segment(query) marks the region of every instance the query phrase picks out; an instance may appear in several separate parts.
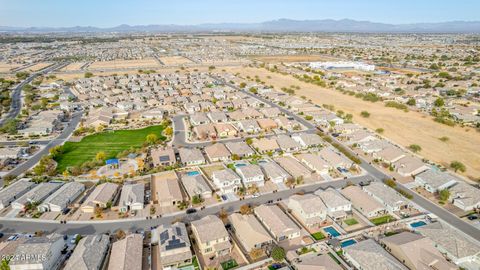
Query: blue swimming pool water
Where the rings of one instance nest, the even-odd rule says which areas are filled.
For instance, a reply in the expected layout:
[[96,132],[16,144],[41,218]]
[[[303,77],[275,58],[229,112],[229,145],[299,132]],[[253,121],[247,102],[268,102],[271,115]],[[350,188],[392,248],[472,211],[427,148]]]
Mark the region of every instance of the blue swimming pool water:
[[341,242],[341,246],[342,248],[347,247],[356,243],[357,243],[357,241],[353,239],[351,239]]
[[422,226],[423,226],[427,224],[423,221],[419,221],[417,222],[412,223],[409,225],[413,228],[421,227]]
[[191,176],[195,176],[201,174],[197,171],[190,171],[186,173],[188,174],[186,175]]
[[238,168],[238,167],[242,167],[247,165],[243,163],[239,163],[234,165],[234,166]]
[[331,227],[325,227],[327,228],[322,229],[333,237],[337,237],[341,235],[335,228]]

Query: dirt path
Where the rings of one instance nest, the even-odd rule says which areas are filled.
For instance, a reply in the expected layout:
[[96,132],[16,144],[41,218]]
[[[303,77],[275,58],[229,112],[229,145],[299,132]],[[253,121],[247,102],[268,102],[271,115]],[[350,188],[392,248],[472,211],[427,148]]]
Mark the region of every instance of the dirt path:
[[[269,85],[273,85],[278,89],[295,85],[300,86],[301,90],[296,90],[296,94],[300,96],[304,95],[318,105],[327,104],[333,104],[337,110],[341,110],[354,115],[354,122],[374,130],[382,127],[385,131],[382,135],[401,145],[406,146],[416,143],[422,147],[421,155],[447,167],[452,160],[457,160],[465,164],[467,168],[465,175],[473,179],[480,179],[480,133],[471,128],[451,127],[434,122],[430,117],[417,112],[405,112],[392,108],[387,108],[381,102],[374,103],[366,102],[354,97],[346,95],[331,89],[327,89],[307,83],[302,82],[289,75],[283,75],[258,68],[229,68],[233,73],[238,72],[243,75],[253,77],[257,75]],[[371,114],[369,118],[360,117],[360,112],[365,110]],[[443,142],[438,139],[444,136],[449,137],[449,142]]]

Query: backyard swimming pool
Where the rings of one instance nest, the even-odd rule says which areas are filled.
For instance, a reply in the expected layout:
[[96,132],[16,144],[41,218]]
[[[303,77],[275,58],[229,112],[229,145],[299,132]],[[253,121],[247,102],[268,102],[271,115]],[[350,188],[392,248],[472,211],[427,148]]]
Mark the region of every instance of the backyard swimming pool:
[[423,226],[427,224],[423,221],[419,221],[417,222],[412,223],[409,225],[413,228],[421,227],[422,226]]
[[337,237],[341,235],[335,228],[331,227],[330,227],[323,228],[324,231],[333,237]]
[[197,171],[190,171],[186,173],[188,174],[186,175],[191,176],[195,176],[201,174]]
[[242,163],[238,163],[234,165],[236,168],[242,167],[248,165],[243,163]]
[[357,241],[353,239],[351,239],[341,242],[341,246],[342,248],[347,247],[349,246],[357,243]]

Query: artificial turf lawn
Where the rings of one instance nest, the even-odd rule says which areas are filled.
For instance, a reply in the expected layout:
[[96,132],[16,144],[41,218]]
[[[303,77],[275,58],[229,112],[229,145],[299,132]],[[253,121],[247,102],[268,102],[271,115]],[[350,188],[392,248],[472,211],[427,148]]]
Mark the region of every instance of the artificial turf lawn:
[[395,220],[392,216],[388,215],[387,215],[376,218],[370,219],[370,220],[373,224],[378,226],[379,225],[394,221]]
[[101,133],[90,135],[85,137],[79,142],[66,142],[63,147],[63,153],[55,159],[58,163],[57,170],[62,173],[67,168],[71,166],[79,166],[84,162],[93,160],[98,152],[103,151],[106,153],[107,158],[115,158],[118,153],[128,149],[141,147],[146,140],[147,135],[152,134],[152,133],[157,135],[159,139],[163,140],[166,138],[161,135],[164,128],[162,124],[141,129],[133,130],[106,131]]

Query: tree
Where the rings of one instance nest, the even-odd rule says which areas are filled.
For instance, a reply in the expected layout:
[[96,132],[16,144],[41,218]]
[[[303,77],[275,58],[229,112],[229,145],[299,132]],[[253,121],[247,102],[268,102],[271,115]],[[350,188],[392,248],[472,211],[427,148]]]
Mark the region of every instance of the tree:
[[239,84],[240,89],[241,88],[245,88],[246,87],[246,83],[244,82],[243,82]]
[[247,145],[251,145],[253,143],[253,139],[251,138],[247,138],[245,141]]
[[388,186],[393,188],[397,186],[396,185],[395,181],[391,179],[387,179],[386,181],[385,179],[385,184]]
[[458,161],[452,161],[450,165],[451,168],[454,169],[455,172],[459,171],[461,172],[465,172],[466,170],[466,168],[464,164]]
[[384,131],[384,129],[382,128],[377,128],[376,131],[377,133],[382,134]]
[[152,133],[146,136],[146,141],[148,145],[152,145],[157,143],[159,139],[157,135]]
[[448,189],[444,189],[439,192],[439,196],[441,201],[447,201],[449,199],[450,195],[450,191]]
[[407,102],[406,104],[410,106],[415,106],[416,104],[416,100],[414,98],[410,98]]
[[276,246],[272,249],[271,257],[276,261],[279,262],[284,260],[285,258],[285,251],[282,247]]
[[59,145],[57,146],[55,146],[50,149],[49,152],[53,159],[56,159],[63,151],[63,147]]
[[14,119],[11,119],[7,121],[6,122],[0,129],[0,132],[5,133],[9,133],[7,134],[13,135],[17,133],[18,120]]
[[228,219],[228,214],[226,210],[223,208],[222,207],[218,214],[219,218],[223,221],[226,221],[227,217]]
[[443,142],[445,142],[449,141],[449,137],[445,136],[441,137],[438,139]]
[[264,254],[262,249],[258,248],[255,248],[251,250],[249,254],[252,259],[255,260],[259,258]]
[[84,75],[85,78],[89,78],[93,77],[93,73],[91,72],[86,72]]
[[370,114],[368,111],[363,111],[360,113],[362,117],[367,118],[371,115]]
[[124,231],[120,229],[118,229],[115,234],[115,235],[117,239],[117,240],[121,240],[125,238],[126,236],[126,235],[125,231]]
[[100,162],[102,161],[102,162],[106,160],[106,153],[103,151],[101,151],[97,153],[95,159]]
[[437,107],[443,107],[445,104],[445,102],[443,98],[440,97],[438,98],[434,101],[434,105]]
[[412,144],[408,147],[412,152],[416,153],[422,150],[421,146],[420,146],[416,144]]
[[166,127],[164,131],[164,134],[168,136],[171,136],[173,133],[173,128],[169,126],[170,127]]
[[251,214],[252,213],[252,209],[251,208],[248,204],[245,204],[241,206],[240,209],[240,213],[243,215]]
[[192,198],[192,204],[199,204],[203,202],[203,200],[201,196],[199,195],[194,195]]

